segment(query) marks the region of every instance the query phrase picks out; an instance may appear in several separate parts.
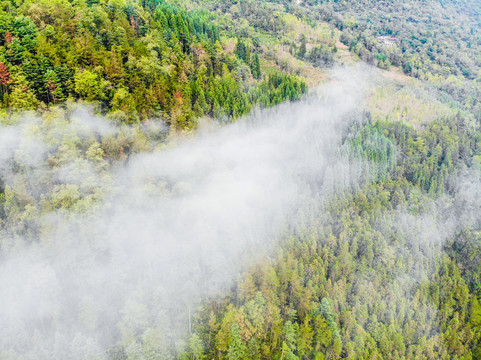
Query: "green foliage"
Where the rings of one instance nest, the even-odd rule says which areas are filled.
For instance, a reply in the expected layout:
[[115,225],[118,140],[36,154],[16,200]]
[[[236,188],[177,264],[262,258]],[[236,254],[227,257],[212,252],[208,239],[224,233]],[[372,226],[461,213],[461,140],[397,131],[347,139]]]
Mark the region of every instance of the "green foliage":
[[[443,211],[468,206],[456,199],[456,179],[468,169],[479,171],[481,134],[473,116],[479,113],[479,84],[473,80],[479,70],[479,39],[473,23],[454,29],[439,29],[435,16],[442,6],[455,18],[454,8],[477,19],[479,12],[475,2],[462,1],[408,2],[410,19],[404,27],[393,21],[384,21],[386,13],[397,13],[401,4],[367,1],[338,1],[308,0],[302,9],[289,1],[281,1],[292,16],[307,22],[326,20],[341,31],[340,40],[363,60],[385,69],[398,65],[409,75],[425,79],[461,103],[466,111],[422,125],[376,119],[353,125],[343,144],[346,160],[362,164],[368,176],[360,184],[330,198],[322,213],[312,209],[284,238],[277,255],[250,266],[234,289],[215,299],[207,299],[198,312],[180,358],[199,359],[481,359],[481,225],[477,221],[478,208],[471,209],[470,226],[441,235],[428,225],[451,221]],[[102,182],[109,183],[111,164],[124,163],[133,152],[151,150],[166,134],[144,132],[140,122],[111,136],[83,138],[78,133],[64,134],[59,127],[73,120],[54,104],[68,104],[67,98],[95,102],[115,119],[126,122],[162,116],[177,130],[190,130],[196,126],[196,116],[214,116],[224,122],[233,121],[257,106],[266,107],[297,100],[308,90],[304,80],[294,75],[278,72],[262,75],[261,62],[265,55],[258,32],[267,32],[280,38],[288,33],[279,5],[248,1],[209,1],[201,5],[229,16],[212,21],[213,11],[202,11],[190,1],[184,10],[177,2],[150,0],[137,1],[71,1],[3,2],[0,13],[0,76],[3,107],[22,110],[52,106],[33,131],[40,131],[51,148],[48,160],[49,171],[65,171],[71,163],[76,171],[94,171]],[[73,183],[56,183],[42,176],[22,177],[23,164],[9,164],[20,169],[15,183],[6,185],[0,179],[0,230],[7,225],[14,238],[34,238],[38,216],[53,211],[63,214],[85,211],[106,195],[86,180]],[[153,328],[128,332],[123,342],[108,353],[114,359],[173,358],[169,344],[165,344],[160,330]],[[328,42],[313,45],[303,33],[298,47],[293,45],[298,38],[285,41],[292,49],[291,54],[323,67],[333,65],[337,48]],[[95,326],[95,321],[85,315],[85,326]],[[141,313],[144,306],[140,301],[131,305]],[[1,246],[16,246],[5,237]],[[135,327],[125,321],[118,328]],[[41,195],[36,188],[48,189]]]
[[248,46],[244,43],[243,39],[239,38],[238,37],[236,47],[234,52],[239,58],[247,63],[249,63],[250,59],[250,50]]
[[254,54],[251,64],[251,68],[252,74],[255,79],[260,79],[262,75],[260,66],[260,62],[258,54]]
[[[98,103],[99,107],[121,121],[130,121],[160,116],[178,130],[189,129],[196,126],[195,118],[202,116],[219,116],[221,121],[231,121],[248,113],[254,105],[269,106],[266,101],[260,101],[261,93],[258,89],[262,80],[259,55],[250,56],[249,38],[239,38],[234,57],[222,47],[219,28],[213,23],[210,12],[199,10],[188,11],[173,3],[161,0],[143,1],[141,6],[134,2],[122,1],[112,3],[82,0],[73,6],[68,1],[59,1],[53,5],[47,1],[27,2],[19,8],[6,1],[0,13],[0,57],[2,61],[2,104],[17,109],[34,109],[64,102],[68,98]],[[294,98],[276,88],[284,86],[280,83],[275,88],[269,87],[267,91],[275,91],[276,99],[282,94],[280,101]],[[250,75],[255,81],[245,81]],[[286,83],[291,81],[290,76],[286,76]],[[245,70],[249,73],[240,76]]]
[[231,340],[228,348],[227,355],[227,360],[247,360],[247,348],[241,337],[240,328],[238,324],[234,323],[231,328]]
[[478,1],[407,1],[402,4],[394,1],[384,2],[372,0],[338,1],[327,0],[303,1],[310,5],[298,10],[305,16],[316,21],[322,20],[328,22],[340,31],[340,41],[362,60],[384,69],[389,69],[393,65],[401,68],[407,75],[431,82],[436,87],[442,91],[447,101],[457,102],[481,119],[480,87],[474,81],[479,75],[481,68],[481,39],[479,35],[479,24],[481,20],[481,9]]
[[303,35],[301,38],[301,43],[299,47],[298,54],[297,54],[301,59],[305,56],[307,51],[306,48],[306,37]]
[[332,65],[335,63],[335,59],[334,55],[336,51],[336,48],[332,48],[327,45],[321,44],[323,45],[313,47],[310,51],[308,55],[309,61],[321,67],[327,67]]
[[106,93],[109,86],[111,83],[103,79],[96,73],[92,72],[88,70],[84,70],[84,71],[76,73],[74,77],[75,91],[81,98],[86,100],[90,102],[97,100],[103,100],[107,99]]
[[[474,154],[479,153],[479,128],[459,115],[452,118],[439,119],[419,129],[402,123],[380,122],[354,125],[345,141],[346,156],[369,163],[371,177],[363,186],[334,197],[321,217],[310,221],[303,217],[303,224],[284,240],[277,258],[267,259],[251,268],[235,290],[242,295],[240,304],[207,306],[205,312],[211,312],[227,328],[234,327],[237,339],[234,343],[234,329],[227,343],[244,350],[237,331],[241,328],[246,329],[250,341],[261,345],[255,359],[340,359],[460,358],[473,359],[479,354],[481,335],[481,307],[479,303],[481,247],[480,224],[476,222],[475,231],[464,231],[448,240],[447,250],[441,242],[433,242],[432,237],[441,236],[427,231],[425,221],[434,205],[433,199],[452,196],[453,208],[457,208],[456,191],[449,179],[458,176],[458,170],[470,165]],[[206,347],[207,357],[220,358],[219,351],[227,351],[219,342]],[[210,331],[199,334],[207,345],[206,336],[213,331],[220,335],[220,328],[208,327]],[[256,309],[252,319],[247,315],[252,307]]]
[[307,90],[307,86],[304,81],[294,76],[290,76],[280,73],[274,73],[276,74],[271,74],[261,83],[256,91],[258,95],[260,104],[264,106],[274,106],[284,101],[285,99],[293,101],[298,100]]

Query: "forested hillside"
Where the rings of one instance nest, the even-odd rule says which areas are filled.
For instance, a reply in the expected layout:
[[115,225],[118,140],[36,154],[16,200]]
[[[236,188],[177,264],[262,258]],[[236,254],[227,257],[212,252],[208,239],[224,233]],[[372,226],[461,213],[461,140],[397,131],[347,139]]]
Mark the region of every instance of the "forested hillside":
[[0,5],[0,360],[75,359],[129,360],[146,359],[310,360],[333,359],[430,359],[481,360],[481,5],[478,1],[438,0],[421,1],[227,0],[5,0]]
[[481,115],[480,92],[481,68],[481,7],[478,1],[372,1],[368,0],[340,1],[307,0],[302,2],[307,6],[302,7],[305,16],[311,19],[327,21],[341,31],[340,41],[362,60],[385,69],[395,66],[400,67],[406,74],[429,82],[436,88],[442,91],[445,101],[457,102],[460,106],[475,111],[478,120]]
[[0,65],[3,107],[7,109],[34,109],[62,103],[69,99],[95,102],[113,118],[123,122],[154,117],[162,118],[180,129],[189,129],[195,126],[195,118],[206,115],[229,121],[247,113],[255,106],[271,106],[285,100],[295,100],[306,91],[306,83],[294,76],[271,74],[262,78],[258,54],[240,38],[234,52],[225,51],[221,45],[219,30],[206,11],[187,11],[176,5],[160,1],[138,3],[129,1],[109,2],[81,1],[74,4],[66,1],[47,1],[3,2],[0,17]]
[[[399,122],[370,122],[355,131],[346,144],[352,157],[367,159],[371,165],[369,183],[334,197],[324,212],[312,213],[282,243],[278,256],[255,266],[243,276],[228,297],[207,302],[200,313],[196,332],[191,339],[191,354],[197,358],[259,359],[478,359],[481,355],[481,307],[479,303],[481,271],[481,255],[479,205],[475,188],[479,188],[479,163],[471,157],[479,152],[480,130],[461,117],[437,120],[419,132]],[[460,180],[468,168],[474,168],[468,194]],[[453,223],[453,216],[463,219]],[[203,346],[194,347],[197,341]]]

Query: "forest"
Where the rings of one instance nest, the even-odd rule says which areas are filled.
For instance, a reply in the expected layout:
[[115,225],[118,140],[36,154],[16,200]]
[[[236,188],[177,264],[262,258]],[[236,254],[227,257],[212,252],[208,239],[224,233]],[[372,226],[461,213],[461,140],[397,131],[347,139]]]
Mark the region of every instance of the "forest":
[[3,0],[0,7],[0,360],[75,359],[124,360],[151,359],[208,360],[434,359],[481,360],[481,4],[475,1],[279,0]]
[[341,31],[340,40],[345,45],[362,60],[384,69],[388,69],[392,66],[400,67],[408,75],[430,82],[435,88],[440,90],[446,101],[458,103],[458,106],[475,109],[477,116],[481,113],[479,101],[481,97],[479,89],[481,59],[480,4],[475,1],[402,1],[351,1],[322,1],[309,1],[313,6],[307,8],[305,16],[315,19],[321,19],[332,24]]
[[150,3],[81,1],[74,4],[66,1],[27,1],[20,4],[7,1],[3,2],[0,17],[0,67],[3,109],[33,109],[79,100],[95,104],[117,121],[130,122],[153,117],[163,118],[180,130],[193,128],[197,117],[209,116],[230,121],[248,113],[255,106],[271,106],[285,100],[297,100],[306,90],[305,82],[295,76],[284,74],[271,74],[261,79],[259,56],[248,43],[248,38],[237,38],[236,52],[225,52],[220,43],[219,28],[211,23],[207,11],[187,11],[174,4],[158,1]]

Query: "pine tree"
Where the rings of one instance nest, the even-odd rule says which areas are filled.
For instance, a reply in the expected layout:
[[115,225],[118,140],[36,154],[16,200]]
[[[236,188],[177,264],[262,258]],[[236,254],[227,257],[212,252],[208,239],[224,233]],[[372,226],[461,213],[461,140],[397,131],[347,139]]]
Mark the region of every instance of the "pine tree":
[[480,305],[476,295],[474,295],[471,301],[470,318],[470,322],[473,327],[479,331],[481,330],[481,305]]
[[306,38],[304,34],[302,34],[301,39],[301,44],[299,48],[298,55],[301,59],[305,57],[307,49],[306,48]]
[[260,79],[262,74],[261,75],[260,62],[259,57],[257,53],[256,53],[253,58],[251,65],[251,69],[253,77],[256,79]]
[[245,44],[240,37],[239,39],[238,37],[235,51],[235,53],[238,57],[239,58],[245,61],[247,61],[247,52],[248,54],[247,48]]

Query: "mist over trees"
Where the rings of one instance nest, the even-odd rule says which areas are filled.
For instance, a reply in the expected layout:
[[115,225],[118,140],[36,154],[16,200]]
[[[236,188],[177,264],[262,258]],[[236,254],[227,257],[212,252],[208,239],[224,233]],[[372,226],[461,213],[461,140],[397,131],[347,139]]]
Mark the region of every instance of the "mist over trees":
[[[480,330],[479,281],[481,260],[479,202],[474,193],[460,195],[465,186],[479,187],[479,164],[470,164],[477,147],[464,119],[440,119],[421,132],[399,123],[370,122],[355,131],[346,145],[351,156],[367,160],[370,165],[370,182],[333,197],[325,212],[304,213],[306,217],[282,243],[278,256],[256,265],[243,276],[227,299],[216,299],[206,302],[199,317],[196,335],[203,339],[207,358],[228,358],[232,347],[238,347],[233,325],[240,325],[240,336],[244,342],[244,352],[240,359],[267,358],[396,359],[477,358],[480,353]],[[467,166],[474,167],[471,180],[464,179]],[[463,150],[459,146],[464,143],[468,144]]]
[[128,360],[147,359],[310,360],[333,359],[481,359],[481,7],[478,1],[450,0],[414,1],[242,0],[21,0],[0,2],[0,360],[77,359]]

